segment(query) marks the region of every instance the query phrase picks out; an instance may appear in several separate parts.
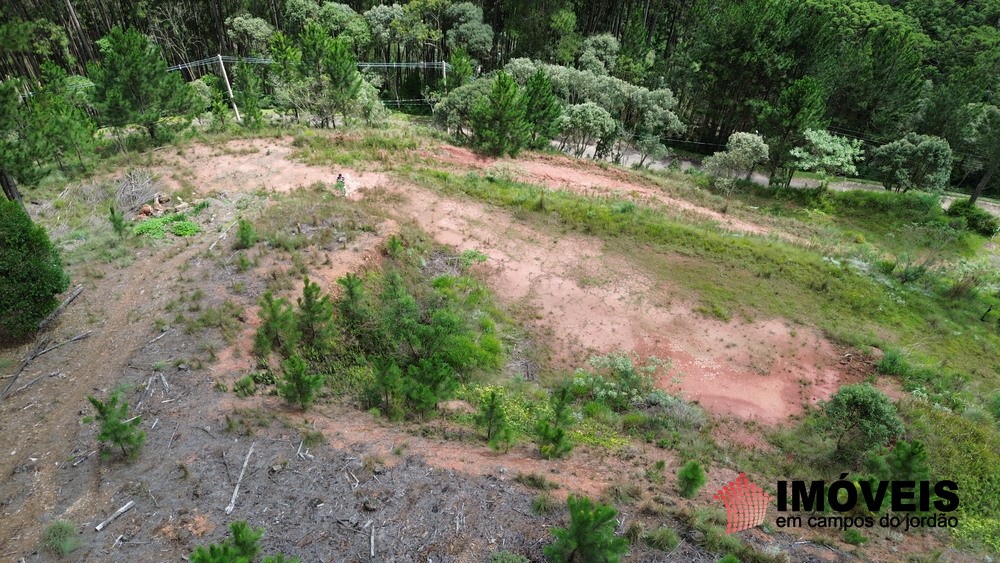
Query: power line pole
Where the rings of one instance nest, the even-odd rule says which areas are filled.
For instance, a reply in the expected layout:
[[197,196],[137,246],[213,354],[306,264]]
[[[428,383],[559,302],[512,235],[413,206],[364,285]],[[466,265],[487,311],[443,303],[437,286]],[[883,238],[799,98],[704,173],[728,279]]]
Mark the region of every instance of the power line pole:
[[238,108],[236,104],[228,77],[221,54],[217,54],[217,59],[224,79],[226,84],[229,97],[238,123],[242,123],[242,121]]

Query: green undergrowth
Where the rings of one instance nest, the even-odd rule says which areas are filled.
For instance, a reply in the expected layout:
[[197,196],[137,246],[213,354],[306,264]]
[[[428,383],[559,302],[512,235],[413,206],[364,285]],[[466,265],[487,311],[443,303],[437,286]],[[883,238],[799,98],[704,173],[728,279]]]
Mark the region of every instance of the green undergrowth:
[[193,236],[200,233],[201,229],[198,225],[187,219],[187,214],[169,214],[161,217],[147,219],[136,224],[133,228],[133,234],[137,236],[145,236],[156,240],[160,240],[164,238],[168,232],[176,236],[183,237]]
[[310,131],[304,131],[296,134],[292,144],[296,149],[294,157],[309,164],[358,167],[372,161],[397,164],[402,160],[408,159],[411,152],[420,146],[417,137],[404,129],[356,129],[348,132],[335,132],[331,133]]
[[[1000,378],[1000,337],[995,319],[978,320],[994,298],[976,291],[962,300],[927,291],[926,287],[880,281],[840,259],[820,255],[814,251],[772,239],[736,235],[706,226],[694,226],[667,217],[654,208],[640,205],[622,214],[613,199],[585,197],[562,191],[545,190],[537,186],[477,174],[457,175],[430,169],[410,170],[412,180],[448,193],[461,193],[511,210],[516,216],[550,229],[573,230],[602,237],[611,248],[630,258],[638,269],[677,285],[690,299],[712,304],[712,308],[750,320],[764,314],[820,327],[831,337],[853,346],[909,344],[928,362],[943,362],[940,370],[961,379],[967,374],[978,385],[994,385]],[[886,197],[876,192],[859,192],[861,198]],[[915,208],[930,204],[914,195]]]

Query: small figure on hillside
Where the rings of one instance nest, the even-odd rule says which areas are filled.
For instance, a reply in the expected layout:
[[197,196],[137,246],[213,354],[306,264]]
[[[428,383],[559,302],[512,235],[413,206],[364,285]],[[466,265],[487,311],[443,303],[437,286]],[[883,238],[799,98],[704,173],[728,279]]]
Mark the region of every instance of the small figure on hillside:
[[336,181],[335,188],[338,193],[344,194],[346,193],[345,180],[344,176],[342,174],[338,174]]

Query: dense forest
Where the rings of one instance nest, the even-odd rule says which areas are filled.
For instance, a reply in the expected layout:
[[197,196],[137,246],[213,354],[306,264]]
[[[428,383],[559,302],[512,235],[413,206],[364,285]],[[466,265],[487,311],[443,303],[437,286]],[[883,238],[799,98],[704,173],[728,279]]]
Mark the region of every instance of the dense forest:
[[[282,66],[256,70],[263,93],[280,102],[273,75],[288,77],[288,55],[305,65],[325,36],[360,62],[455,62],[451,84],[435,69],[393,69],[361,85],[373,84],[385,99],[435,101],[473,72],[488,73],[525,58],[553,66],[586,72],[577,82],[612,79],[653,92],[668,92],[672,117],[655,132],[663,144],[708,154],[725,145],[733,132],[756,131],[771,144],[770,176],[776,176],[790,147],[803,144],[806,129],[823,129],[842,137],[861,140],[867,149],[910,138],[918,161],[941,149],[925,136],[949,145],[950,183],[978,194],[994,192],[1000,134],[1000,0],[961,1],[941,0],[721,0],[540,1],[456,2],[452,0],[417,0],[401,5],[363,1],[344,4],[311,0],[148,0],[137,3],[114,0],[27,0],[0,7],[0,77],[22,80],[21,91],[78,74],[91,78],[105,66],[107,39],[115,28],[133,29],[149,37],[169,66],[216,56],[270,56]],[[97,105],[86,109],[99,126],[120,125]],[[203,65],[181,70],[188,82],[214,69]],[[859,166],[861,175],[873,175],[870,161]],[[284,93],[293,101],[303,94],[293,88]],[[340,96],[359,95],[352,85]],[[621,130],[630,117],[616,116]]]

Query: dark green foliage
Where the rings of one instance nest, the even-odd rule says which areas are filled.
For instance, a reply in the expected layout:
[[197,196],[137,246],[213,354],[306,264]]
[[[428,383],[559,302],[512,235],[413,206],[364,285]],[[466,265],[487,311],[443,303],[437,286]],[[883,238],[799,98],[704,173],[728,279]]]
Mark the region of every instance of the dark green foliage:
[[239,250],[251,248],[256,244],[259,238],[251,222],[240,217],[237,224],[237,234],[234,249]]
[[731,554],[727,554],[727,555],[720,559],[719,559],[718,563],[741,563],[741,560],[736,556]]
[[509,424],[504,407],[504,396],[494,390],[490,390],[483,397],[479,406],[479,411],[476,416],[476,424],[486,432],[486,439],[492,449],[499,450],[504,450],[508,449],[513,440],[513,431]]
[[131,124],[138,124],[145,128],[153,140],[160,140],[158,124],[162,118],[172,115],[183,115],[192,111],[196,104],[194,95],[189,85],[185,83],[179,73],[166,71],[167,65],[159,50],[144,34],[133,28],[126,30],[116,26],[99,42],[101,53],[101,63],[88,66],[88,74],[94,82],[94,102],[100,113],[102,123],[118,128]]
[[674,530],[664,526],[645,535],[643,539],[652,548],[662,551],[671,551],[677,547],[679,543],[679,538],[677,534]]
[[353,273],[349,273],[345,277],[337,279],[337,283],[344,289],[343,297],[336,303],[343,321],[347,326],[355,329],[365,323],[368,317],[368,313],[364,303],[365,297],[363,283],[362,279]]
[[988,409],[990,413],[994,418],[1000,425],[1000,392],[998,392],[993,394],[989,401],[988,405]]
[[471,78],[474,71],[473,62],[466,51],[463,49],[455,49],[452,53],[449,63],[450,62],[452,68],[448,78],[447,88],[449,91],[462,86]]
[[[251,528],[246,521],[235,521],[230,524],[231,536],[219,544],[212,544],[208,546],[200,546],[195,549],[190,558],[191,563],[252,563],[261,552],[260,541],[265,532],[264,528]],[[283,554],[275,554],[264,558],[262,563],[299,563],[299,558],[288,558]]]
[[682,497],[687,498],[693,498],[705,483],[706,479],[703,468],[699,462],[693,460],[686,462],[678,472],[678,489]]
[[871,152],[871,166],[876,178],[881,181],[886,189],[897,192],[906,192],[912,190],[939,192],[947,186],[951,172],[952,160],[952,151],[947,141],[939,137],[910,133],[903,138],[876,148]]
[[[366,299],[360,279],[342,280],[342,285],[349,288],[338,302],[340,328],[345,334],[343,341],[354,354],[368,356],[374,368],[374,379],[368,394],[369,400],[394,419],[405,411],[426,415],[441,401],[450,398],[464,370],[497,367],[500,349],[489,319],[474,320],[470,315],[475,306],[469,301],[479,297],[480,290],[468,287],[471,280],[444,276],[435,279],[433,289],[413,283],[420,278],[406,259],[400,259],[394,268],[383,274],[381,292],[373,299]],[[419,301],[414,292],[421,292]],[[474,330],[474,322],[480,326]]]
[[263,125],[263,115],[260,105],[260,100],[263,93],[261,80],[252,65],[241,61],[236,66],[234,70],[234,81],[233,85],[235,102],[240,110],[244,126],[253,130],[260,129]]
[[313,402],[317,393],[322,387],[324,380],[322,374],[310,374],[308,364],[297,355],[293,355],[284,361],[282,365],[282,378],[278,384],[278,393],[291,404],[297,403],[305,411]]
[[965,218],[967,227],[971,230],[985,237],[992,237],[1000,232],[1000,221],[997,217],[968,200],[960,200],[952,203],[946,212],[948,216]]
[[527,557],[506,551],[497,551],[490,554],[488,561],[488,563],[530,563],[530,561]]
[[67,170],[65,159],[72,155],[82,168],[85,163],[84,155],[89,153],[94,143],[94,124],[82,105],[83,101],[83,93],[69,88],[67,74],[62,68],[50,62],[42,64],[42,86],[31,99],[31,130],[38,146],[46,159],[50,158],[56,161],[60,169]]
[[124,213],[116,209],[114,205],[110,205],[109,221],[115,233],[120,237],[124,237],[127,230],[127,224],[124,218]]
[[256,392],[256,382],[252,376],[248,375],[238,380],[234,383],[233,390],[236,395],[242,398],[245,398],[254,395]]
[[64,520],[57,520],[46,527],[43,539],[43,544],[44,548],[61,558],[76,550],[80,547],[80,542],[77,527],[71,522]]
[[62,267],[58,252],[52,245],[44,228],[34,224],[19,202],[0,200],[0,341],[8,339],[19,339],[36,332],[39,323],[59,304],[56,296],[68,287],[69,280]]
[[530,140],[529,125],[526,119],[527,102],[513,78],[505,72],[501,71],[495,77],[489,95],[477,102],[472,111],[472,125],[474,132],[474,141],[476,145],[490,154],[498,156],[516,156]]
[[231,524],[230,528],[232,536],[229,541],[236,551],[239,557],[245,558],[252,561],[260,551],[259,541],[263,536],[265,531],[264,528],[251,528],[246,521],[236,521]]
[[562,108],[553,91],[551,82],[544,70],[540,69],[525,83],[524,96],[526,100],[525,117],[531,137],[531,146],[535,148],[541,148],[547,145],[549,141],[558,134],[558,120],[562,112]]
[[287,357],[292,354],[300,339],[295,314],[291,305],[286,299],[274,297],[269,290],[261,297],[259,315],[261,322],[254,339],[254,354],[261,358],[265,358],[274,350]]
[[335,327],[333,323],[333,305],[328,295],[324,295],[319,285],[305,277],[302,296],[297,300],[298,310],[296,317],[297,330],[301,336],[300,343],[304,348],[307,355],[312,353],[322,355],[331,346],[331,340],[335,333]]
[[551,414],[539,420],[536,429],[538,436],[541,456],[552,460],[567,455],[572,451],[573,445],[566,434],[570,421],[571,413],[570,408],[573,398],[570,388],[564,385],[553,391],[550,398]]
[[102,444],[109,442],[120,449],[125,457],[133,457],[145,442],[146,436],[144,431],[139,430],[142,420],[141,416],[129,417],[128,412],[128,404],[121,400],[119,393],[113,393],[105,403],[92,396],[87,397],[97,412],[95,419],[100,425],[100,429],[97,439]]
[[626,538],[615,536],[616,518],[617,511],[610,506],[599,503],[595,505],[589,498],[570,495],[567,501],[570,514],[570,520],[568,528],[552,528],[555,541],[544,548],[545,555],[551,562],[566,563],[576,562],[599,563],[616,563],[628,551],[628,542]]
[[904,427],[895,407],[886,395],[868,384],[844,385],[823,407],[825,428],[837,440],[836,455],[844,459],[852,459],[865,452],[882,447],[904,432]]
[[892,480],[909,481],[918,481],[930,479],[930,470],[928,465],[926,449],[921,442],[915,440],[911,441],[899,441],[887,458],[887,466]]
[[793,171],[786,169],[791,160],[790,150],[803,142],[806,129],[821,129],[825,127],[824,115],[826,107],[825,100],[825,93],[817,79],[806,77],[794,82],[784,89],[775,104],[765,104],[759,118],[763,135],[768,144],[769,170],[771,184],[786,185],[790,181]]

